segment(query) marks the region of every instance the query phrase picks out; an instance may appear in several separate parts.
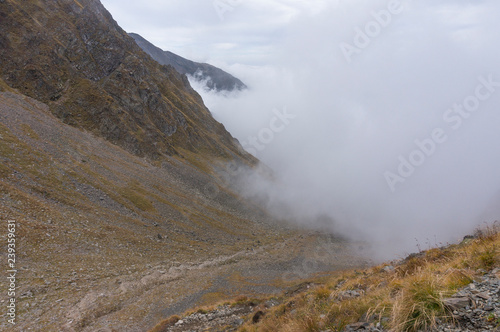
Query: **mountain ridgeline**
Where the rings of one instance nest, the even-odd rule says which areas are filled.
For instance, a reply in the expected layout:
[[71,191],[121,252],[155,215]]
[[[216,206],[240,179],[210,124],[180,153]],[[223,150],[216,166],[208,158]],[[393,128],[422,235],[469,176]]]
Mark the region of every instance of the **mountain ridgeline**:
[[228,73],[216,67],[209,64],[195,62],[184,58],[169,51],[164,51],[151,43],[136,33],[129,33],[129,34],[143,50],[159,63],[163,65],[170,65],[176,69],[179,73],[189,75],[199,81],[205,82],[207,90],[226,91],[230,92],[236,90],[240,91],[246,89],[247,87],[242,81]]
[[28,0],[21,3],[14,1],[1,1],[0,6],[0,27],[5,33],[0,33],[0,74],[1,86],[7,86],[49,105],[51,112],[68,124],[91,131],[137,155],[146,156],[157,159],[163,155],[182,155],[182,150],[197,152],[203,151],[204,155],[239,159],[247,163],[255,163],[255,159],[243,151],[237,141],[213,118],[200,97],[191,87],[185,76],[180,74],[171,66],[160,65],[144,52],[117,24],[98,0],[78,0],[40,1]]

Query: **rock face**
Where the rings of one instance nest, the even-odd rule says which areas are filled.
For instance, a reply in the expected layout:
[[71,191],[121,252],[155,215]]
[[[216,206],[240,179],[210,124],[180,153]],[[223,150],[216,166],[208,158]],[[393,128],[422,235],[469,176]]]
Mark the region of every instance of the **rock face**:
[[206,86],[208,90],[225,91],[242,90],[247,88],[245,84],[235,77],[220,69],[209,64],[196,62],[186,59],[171,52],[160,49],[139,35],[134,33],[129,33],[129,34],[143,50],[162,65],[172,65],[180,74],[187,74],[192,76],[199,81],[206,81]]
[[155,159],[165,155],[181,154],[182,149],[197,152],[203,151],[205,156],[230,157],[253,163],[253,158],[244,152],[222,125],[214,120],[201,98],[190,86],[185,76],[178,73],[173,67],[160,65],[140,49],[134,41],[117,24],[98,0],[79,0],[39,1],[29,0],[20,2],[2,1],[0,7],[0,90],[5,90],[9,87],[49,105],[50,111],[66,123],[95,133],[139,156],[147,156]]

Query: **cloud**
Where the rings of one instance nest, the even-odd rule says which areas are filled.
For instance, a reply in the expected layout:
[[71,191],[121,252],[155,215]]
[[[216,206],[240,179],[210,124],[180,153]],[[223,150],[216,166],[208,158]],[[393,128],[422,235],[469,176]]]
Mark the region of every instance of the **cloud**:
[[[249,150],[275,170],[275,181],[271,182],[255,173],[248,174],[243,191],[268,205],[278,216],[313,227],[325,227],[352,237],[369,241],[380,256],[389,257],[417,250],[415,238],[422,247],[459,239],[483,221],[492,221],[498,218],[500,193],[500,154],[496,153],[500,137],[500,90],[493,84],[494,90],[470,112],[456,113],[455,106],[470,107],[482,79],[500,82],[499,45],[498,41],[500,2],[492,0],[473,1],[459,0],[354,0],[344,1],[314,0],[220,0],[232,6],[221,17],[214,7],[215,0],[129,2],[104,0],[104,4],[125,30],[139,33],[160,47],[195,60],[212,63],[242,79],[251,89],[237,95],[222,97],[199,90],[210,110]],[[388,172],[403,178],[392,185],[386,180]],[[279,112],[294,115],[286,122],[280,122]],[[462,124],[455,130],[458,115]]]
[[[251,179],[252,195],[261,191],[270,206],[305,224],[323,227],[326,215],[331,229],[371,242],[383,257],[416,250],[416,238],[422,248],[426,242],[437,244],[459,239],[483,221],[498,219],[500,191],[500,156],[496,151],[500,136],[499,126],[500,78],[498,37],[500,5],[494,1],[401,1],[401,11],[394,11],[389,20],[384,14],[390,11],[391,1],[356,1],[293,15],[266,66],[225,65],[228,69],[250,85],[252,89],[235,97],[222,98],[203,93],[206,103],[215,115],[238,139],[246,144],[269,126],[275,111],[285,108],[296,117],[281,131],[273,133],[273,139],[255,154],[275,171],[279,186]],[[470,102],[481,82],[491,78],[493,91],[472,111],[467,111],[458,130],[445,114],[455,106]],[[411,159],[419,165],[392,190],[385,175],[388,171],[400,177],[401,160]],[[437,128],[446,138],[427,155],[424,143],[428,144]],[[353,45],[357,50],[348,61],[341,47],[342,43]]]
[[[270,0],[266,1],[260,0],[245,1],[241,0],[201,0],[183,1],[179,0],[169,1],[148,0],[140,2],[109,0],[102,0],[104,5],[122,27],[129,32],[136,32],[159,47],[173,52],[196,61],[223,61],[227,63],[264,64],[277,43],[284,38],[284,34],[290,21],[305,11],[317,12],[327,1],[317,0],[309,3],[299,0]],[[226,43],[235,44],[230,53],[217,46]]]

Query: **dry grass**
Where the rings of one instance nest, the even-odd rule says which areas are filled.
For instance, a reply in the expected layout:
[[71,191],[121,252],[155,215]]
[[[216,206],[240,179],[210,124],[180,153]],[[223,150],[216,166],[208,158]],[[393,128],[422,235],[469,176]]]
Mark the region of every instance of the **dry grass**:
[[174,316],[172,316],[167,319],[164,320],[157,324],[150,332],[160,332],[167,331],[168,328],[172,326],[180,320],[180,317],[176,315]]
[[[449,309],[443,304],[443,299],[450,296],[462,287],[470,283],[484,271],[498,266],[500,256],[497,248],[500,244],[500,228],[497,222],[477,230],[474,236],[458,244],[442,248],[436,248],[411,256],[396,266],[393,272],[385,272],[381,269],[388,264],[378,266],[359,272],[345,272],[338,275],[314,288],[290,297],[283,298],[281,305],[270,309],[259,323],[255,324],[249,321],[239,331],[320,331],[324,330],[341,331],[346,325],[356,322],[380,323],[383,327],[392,331],[410,331],[427,330],[440,321],[452,321]],[[357,296],[349,296],[353,290]]]
[[152,212],[156,211],[151,201],[137,189],[131,186],[123,187],[119,192],[121,196],[127,199],[136,207],[142,211]]
[[409,277],[404,280],[402,288],[392,306],[391,325],[395,330],[402,331],[408,331],[427,330],[436,325],[438,319],[447,319],[449,313],[443,302],[443,297],[451,295],[451,291],[445,291],[447,288],[443,278],[426,271]]

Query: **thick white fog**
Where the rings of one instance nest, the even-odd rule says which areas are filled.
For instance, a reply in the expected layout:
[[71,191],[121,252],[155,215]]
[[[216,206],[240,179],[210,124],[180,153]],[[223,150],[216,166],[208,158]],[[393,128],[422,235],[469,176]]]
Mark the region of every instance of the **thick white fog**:
[[274,170],[277,182],[249,180],[245,193],[265,197],[271,209],[282,216],[313,226],[325,226],[354,238],[370,241],[380,256],[389,257],[416,251],[418,242],[421,248],[458,240],[483,222],[492,222],[500,217],[500,1],[372,1],[350,0],[327,3],[320,10],[300,12],[288,23],[283,40],[274,49],[266,66],[253,67],[242,64],[226,65],[219,60],[215,63],[244,81],[251,89],[234,95],[222,96],[199,90],[210,110],[242,144],[245,148]]

